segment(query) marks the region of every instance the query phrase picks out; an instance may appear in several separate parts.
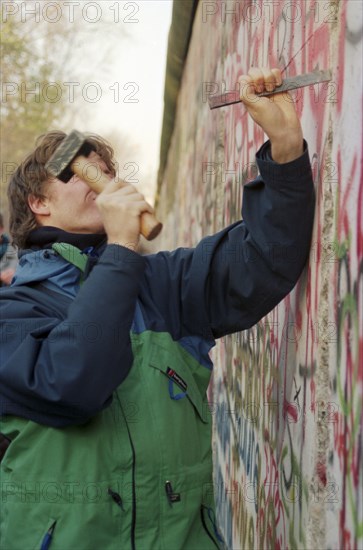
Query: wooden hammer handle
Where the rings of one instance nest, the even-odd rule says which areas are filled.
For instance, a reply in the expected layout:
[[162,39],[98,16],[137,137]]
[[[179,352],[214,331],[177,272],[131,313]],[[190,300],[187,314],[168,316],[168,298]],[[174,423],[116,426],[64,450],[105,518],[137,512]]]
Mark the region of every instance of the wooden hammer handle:
[[[78,155],[71,164],[71,170],[89,185],[96,193],[100,193],[108,183],[110,179],[101,169],[97,164],[92,162],[86,156]],[[153,240],[160,232],[162,228],[162,224],[156,219],[154,215],[148,212],[143,212],[141,215],[140,228],[141,234],[148,240]]]

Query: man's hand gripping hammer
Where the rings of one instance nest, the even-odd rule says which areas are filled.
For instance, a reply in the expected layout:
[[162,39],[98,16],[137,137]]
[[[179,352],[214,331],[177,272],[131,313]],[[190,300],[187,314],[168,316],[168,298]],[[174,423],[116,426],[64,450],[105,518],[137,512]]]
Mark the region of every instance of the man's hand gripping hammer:
[[[74,130],[66,137],[45,165],[46,170],[53,176],[66,183],[76,174],[83,180],[97,193],[101,192],[110,179],[107,175],[102,172],[96,164],[90,162],[88,156],[94,149],[91,144],[87,141],[87,137],[80,132]],[[160,232],[162,228],[162,224],[149,212],[144,212],[141,216],[141,220],[140,224],[141,234],[148,240],[154,239]]]

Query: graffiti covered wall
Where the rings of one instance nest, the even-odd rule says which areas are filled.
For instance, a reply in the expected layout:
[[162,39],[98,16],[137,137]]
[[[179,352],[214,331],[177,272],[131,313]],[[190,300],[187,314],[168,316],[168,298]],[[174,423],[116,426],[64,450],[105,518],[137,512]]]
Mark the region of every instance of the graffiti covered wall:
[[165,224],[160,247],[193,246],[202,236],[210,234],[239,219],[244,183],[256,175],[254,154],[263,141],[263,134],[251,121],[240,104],[210,112],[207,102],[208,94],[234,89],[239,76],[251,66],[280,66],[285,77],[331,67],[333,77],[331,82],[298,90],[294,96],[309,147],[317,196],[316,216],[309,262],[294,291],[266,317],[250,330],[221,339],[213,351],[215,370],[210,396],[214,422],[215,482],[219,526],[229,548],[348,548],[363,548],[363,407],[363,341],[362,310],[363,238],[362,129],[362,3],[357,1],[250,1],[200,1],[196,15],[180,92],[174,132],[160,194],[158,214]]

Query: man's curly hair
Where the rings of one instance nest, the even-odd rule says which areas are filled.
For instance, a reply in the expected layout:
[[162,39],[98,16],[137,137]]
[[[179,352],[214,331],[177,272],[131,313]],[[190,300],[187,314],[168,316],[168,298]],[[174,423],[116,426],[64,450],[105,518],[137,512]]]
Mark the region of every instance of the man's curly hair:
[[[8,194],[10,217],[10,231],[14,244],[20,249],[24,248],[30,231],[37,227],[37,223],[34,214],[30,208],[28,202],[28,198],[32,195],[37,198],[44,198],[44,191],[48,181],[53,177],[45,168],[45,165],[57,148],[65,138],[67,134],[61,131],[51,131],[40,136],[36,142],[36,148],[20,164],[11,178],[9,182],[7,194]],[[96,153],[102,158],[113,177],[116,175],[116,164],[114,160],[114,151],[107,141],[95,134],[86,134],[87,141],[92,145]]]

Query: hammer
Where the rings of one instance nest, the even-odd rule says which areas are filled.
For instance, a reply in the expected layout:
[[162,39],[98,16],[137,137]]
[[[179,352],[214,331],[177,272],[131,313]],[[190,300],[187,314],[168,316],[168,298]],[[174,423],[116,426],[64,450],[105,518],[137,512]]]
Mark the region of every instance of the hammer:
[[[91,163],[87,156],[96,149],[88,142],[86,136],[77,130],[73,130],[62,142],[45,165],[46,170],[53,176],[66,183],[76,174],[90,186],[96,193],[100,193],[111,179],[105,175],[96,163]],[[162,224],[150,212],[143,212],[141,216],[140,227],[142,235],[148,240],[154,239],[160,232],[162,228]]]

